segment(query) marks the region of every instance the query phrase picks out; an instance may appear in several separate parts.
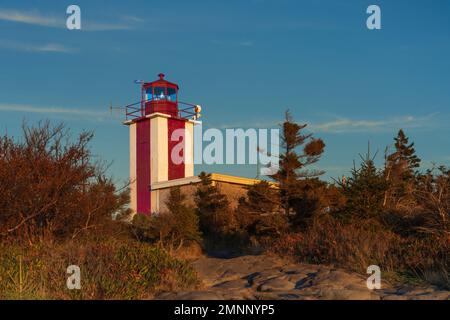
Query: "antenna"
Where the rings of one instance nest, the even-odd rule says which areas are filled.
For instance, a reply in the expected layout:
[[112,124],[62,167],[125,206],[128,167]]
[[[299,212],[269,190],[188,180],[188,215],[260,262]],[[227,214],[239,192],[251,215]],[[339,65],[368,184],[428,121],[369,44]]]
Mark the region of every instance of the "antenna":
[[112,101],[110,101],[110,104],[108,108],[111,115],[111,116],[113,115],[113,111],[118,112],[118,111],[126,109],[126,106],[121,106],[117,107],[113,106]]

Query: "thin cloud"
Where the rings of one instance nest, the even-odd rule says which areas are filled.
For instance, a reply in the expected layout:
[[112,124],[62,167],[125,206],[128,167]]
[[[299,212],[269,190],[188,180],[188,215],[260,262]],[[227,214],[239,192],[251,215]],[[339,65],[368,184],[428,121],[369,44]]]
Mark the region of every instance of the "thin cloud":
[[120,18],[125,21],[129,21],[138,23],[145,22],[145,18],[144,20],[143,18],[132,15],[122,15]]
[[[388,132],[392,131],[392,128],[430,128],[436,126],[435,116],[438,114],[433,113],[428,115],[419,117],[410,115],[404,116],[392,117],[380,120],[364,119],[353,119],[341,117],[337,117],[331,121],[319,122],[313,122],[306,119],[299,122],[308,124],[307,129],[314,132],[336,133],[369,132]],[[258,120],[251,123],[238,123],[217,125],[217,128],[221,129],[232,128],[270,128],[279,127],[283,120]]]
[[252,41],[243,41],[238,44],[241,46],[248,47],[252,47],[254,44],[254,42]]
[[7,104],[0,104],[0,111],[7,112],[12,112],[33,113],[44,114],[48,116],[55,115],[64,115],[71,116],[88,117],[96,119],[94,120],[102,121],[107,118],[111,118],[111,115],[107,112],[97,111],[85,109],[73,108],[51,107],[41,107],[29,105]]
[[252,122],[244,122],[246,123],[240,122],[231,123],[227,124],[211,125],[208,127],[214,127],[218,129],[223,129],[244,128],[253,128],[257,129],[270,128],[275,128],[282,124],[282,121],[266,120],[259,120]]
[[52,43],[44,44],[30,44],[12,41],[0,41],[0,48],[26,52],[31,52],[54,53],[73,53],[76,51],[71,48],[65,46],[61,44]]
[[219,46],[229,46],[234,47],[238,46],[243,47],[252,47],[256,44],[253,41],[249,40],[239,41],[241,42],[233,41],[223,41],[215,39],[214,39],[210,41],[211,44]]
[[134,28],[130,25],[120,24],[98,23],[95,22],[86,22],[84,25],[82,22],[82,31],[109,31],[126,30],[130,30]]
[[418,117],[409,115],[405,116],[395,117],[379,120],[359,120],[339,117],[331,121],[320,123],[313,123],[308,126],[309,129],[316,132],[342,133],[351,132],[387,132],[392,130],[392,128],[424,128],[433,126],[433,119],[436,114],[434,113],[426,116]]
[[[48,27],[66,29],[66,21],[67,15],[63,14],[59,17],[47,15],[43,15],[37,11],[21,11],[9,9],[4,9],[0,8],[0,20],[19,23]],[[132,23],[140,22],[138,17],[130,16],[126,19],[121,19],[131,23],[110,23],[87,20],[83,19],[83,12],[82,14],[81,31],[106,31],[127,30],[134,29]]]
[[0,20],[28,24],[41,26],[52,27],[65,27],[65,21],[64,19],[48,16],[44,16],[40,14],[36,11],[23,12],[15,10],[0,9]]
[[73,50],[62,45],[58,44],[54,44],[50,43],[50,44],[43,45],[41,46],[37,46],[34,48],[36,51],[45,52],[53,52],[66,53],[70,53],[74,52]]

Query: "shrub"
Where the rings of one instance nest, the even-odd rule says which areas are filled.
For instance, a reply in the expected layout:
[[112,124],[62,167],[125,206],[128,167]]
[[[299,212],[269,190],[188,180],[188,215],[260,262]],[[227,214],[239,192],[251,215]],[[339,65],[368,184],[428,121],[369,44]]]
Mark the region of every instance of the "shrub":
[[144,241],[158,242],[161,247],[165,248],[171,253],[175,250],[180,249],[186,241],[194,241],[201,242],[201,234],[199,230],[199,219],[194,208],[185,205],[185,197],[181,192],[180,188],[172,188],[168,199],[166,203],[169,211],[149,216],[140,214],[134,216],[132,224],[132,229],[139,240]]
[[429,171],[425,174],[420,176],[418,185],[415,191],[415,196],[420,204],[420,211],[424,221],[423,225],[417,229],[421,232],[430,235],[450,235],[450,170],[446,167],[442,166],[438,168],[438,173],[436,174],[434,169]]
[[84,235],[104,232],[112,221],[111,216],[126,213],[125,207],[128,202],[128,190],[118,191],[111,179],[104,176],[105,166],[94,162],[88,145],[94,135],[89,132],[83,132],[75,140],[63,125],[51,126],[48,121],[35,127],[23,126],[23,141],[17,141],[7,135],[0,137],[0,239],[31,244],[39,242],[77,238]]
[[314,219],[314,223],[304,232],[287,234],[280,238],[272,247],[271,251],[285,257],[290,257],[299,262],[333,265],[364,274],[368,266],[374,264],[379,266],[393,280],[402,282],[413,279],[426,281],[450,289],[450,240],[448,236],[436,237],[402,237],[395,233],[386,229],[382,224],[375,220],[368,221],[353,219],[350,223],[346,223],[341,220],[328,216],[323,216],[319,219]]
[[368,266],[373,264],[378,265],[384,270],[391,271],[397,267],[398,259],[398,251],[399,237],[393,233],[385,230],[380,224],[376,223],[371,224],[362,222],[358,223],[347,224],[329,216],[324,216],[319,219],[315,219],[310,227],[302,233],[295,233],[282,238],[273,246],[273,250],[279,254],[284,255],[289,255],[299,261],[317,264],[327,264],[341,267],[361,273],[365,273]]
[[446,288],[450,289],[450,236],[439,236],[439,237],[411,238],[406,238],[401,249],[402,263],[402,267],[414,276],[425,280],[430,283]]

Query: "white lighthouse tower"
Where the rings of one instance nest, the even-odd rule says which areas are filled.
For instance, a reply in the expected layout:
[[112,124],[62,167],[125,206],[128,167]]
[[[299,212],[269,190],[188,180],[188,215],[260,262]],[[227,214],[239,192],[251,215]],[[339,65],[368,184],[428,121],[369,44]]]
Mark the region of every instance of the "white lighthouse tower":
[[141,84],[141,102],[126,106],[126,121],[123,123],[129,126],[130,134],[130,178],[131,208],[135,213],[144,214],[150,214],[159,211],[158,191],[152,189],[152,185],[167,181],[185,178],[194,176],[194,125],[199,123],[198,119],[201,111],[200,106],[178,101],[178,85],[164,80],[164,74],[159,74],[159,79],[155,81]]

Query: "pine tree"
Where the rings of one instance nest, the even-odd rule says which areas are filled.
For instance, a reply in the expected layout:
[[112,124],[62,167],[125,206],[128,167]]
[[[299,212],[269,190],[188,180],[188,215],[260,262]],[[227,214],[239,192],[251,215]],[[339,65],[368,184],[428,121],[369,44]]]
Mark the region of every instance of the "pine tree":
[[394,206],[400,202],[405,202],[411,194],[415,183],[415,179],[417,175],[417,170],[420,166],[420,160],[415,153],[414,143],[409,143],[409,139],[401,128],[395,138],[395,151],[386,157],[385,179],[389,182],[390,186],[389,190],[385,194],[384,204],[390,204]]
[[195,196],[195,201],[197,208],[197,213],[199,217],[201,230],[204,233],[210,235],[215,235],[226,234],[233,230],[235,226],[235,221],[233,213],[229,206],[229,202],[225,195],[221,194],[218,188],[212,183],[211,174],[207,174],[202,171],[199,177],[201,180],[200,184],[197,189]]
[[262,237],[266,236],[271,237],[279,236],[282,232],[286,230],[288,226],[286,216],[279,213],[279,202],[277,199],[278,190],[274,189],[273,186],[266,181],[262,181],[248,187],[247,196],[239,199],[239,204],[237,210],[237,218],[240,228],[246,231],[249,236]]
[[[305,170],[305,167],[318,161],[323,153],[325,145],[323,140],[313,138],[311,134],[303,134],[302,131],[307,125],[306,124],[300,125],[294,122],[289,111],[286,111],[285,120],[282,128],[281,145],[284,151],[280,156],[279,171],[273,177],[279,184],[281,205],[287,215],[292,209],[292,201],[299,197],[298,181],[301,179],[315,177],[323,173],[322,172]],[[298,154],[297,149],[303,146],[303,152]]]
[[383,210],[383,201],[388,185],[383,175],[383,172],[377,169],[374,163],[374,158],[370,158],[370,152],[368,152],[365,158],[361,157],[362,161],[361,165],[359,169],[353,168],[352,171],[351,176],[346,183],[341,185],[347,198],[347,203],[345,212],[345,216],[348,218],[356,217],[368,219],[378,217]]
[[411,179],[416,172],[417,168],[419,168],[421,160],[415,155],[414,142],[410,143],[408,138],[402,129],[400,129],[396,138],[394,138],[395,142],[395,152],[387,157],[388,167],[392,171],[396,171],[393,174],[398,176],[405,180]]
[[315,219],[325,215],[332,215],[336,212],[340,212],[345,204],[345,197],[337,187],[331,184],[329,184],[317,178],[312,178],[299,181],[298,189],[299,191],[299,196],[291,203],[296,214],[291,218],[292,225],[295,229],[302,230],[312,225]]
[[170,189],[170,193],[166,203],[168,209],[176,229],[176,233],[178,233],[183,240],[190,240],[201,241],[201,234],[199,230],[199,220],[198,216],[195,211],[195,209],[185,204],[186,199],[186,195],[182,193],[180,187],[175,187]]

